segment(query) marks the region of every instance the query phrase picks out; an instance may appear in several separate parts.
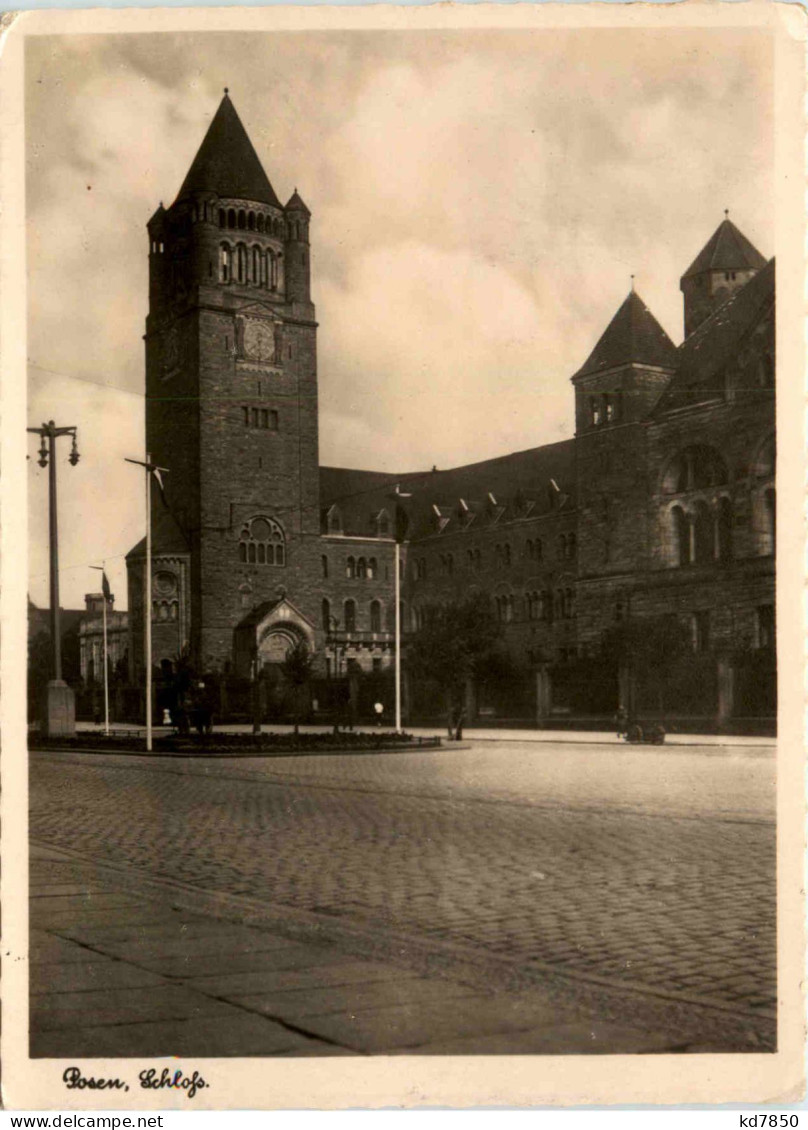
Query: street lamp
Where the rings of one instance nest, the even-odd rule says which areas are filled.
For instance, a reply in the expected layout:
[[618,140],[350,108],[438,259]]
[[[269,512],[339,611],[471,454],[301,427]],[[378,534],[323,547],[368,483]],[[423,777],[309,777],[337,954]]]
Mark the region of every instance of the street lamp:
[[42,730],[49,736],[60,735],[71,735],[75,733],[75,694],[62,679],[59,595],[57,498],[56,453],[55,447],[56,439],[62,436],[71,436],[72,443],[69,461],[72,466],[76,466],[80,458],[77,446],[77,430],[75,426],[59,427],[51,420],[37,428],[28,428],[26,432],[38,435],[41,439],[38,464],[41,468],[49,467],[49,517],[50,629],[53,652],[52,677],[48,683]]

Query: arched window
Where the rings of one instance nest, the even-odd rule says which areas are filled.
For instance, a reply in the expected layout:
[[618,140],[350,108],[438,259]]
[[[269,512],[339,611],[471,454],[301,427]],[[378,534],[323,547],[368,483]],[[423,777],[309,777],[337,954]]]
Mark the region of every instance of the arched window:
[[227,216],[227,225],[228,229],[234,229],[236,225],[235,211],[229,208]]
[[261,280],[261,265],[262,255],[259,247],[255,246],[252,249],[252,281],[254,285],[259,285]]
[[376,578],[377,573],[377,561],[375,557],[369,557],[367,564],[367,578],[371,580]]
[[238,244],[236,251],[236,276],[239,283],[246,283],[247,273],[247,250],[245,244]]
[[327,515],[327,529],[329,534],[339,534],[342,530],[341,514],[337,506],[333,506],[329,508]]
[[725,562],[731,560],[732,556],[732,508],[729,498],[723,497],[719,501],[716,516],[716,556],[719,561]]
[[331,627],[330,603],[328,599],[323,598],[321,604],[321,619],[323,630],[330,633]]
[[503,548],[504,565],[510,566],[511,562],[511,549],[510,545],[506,543]]
[[691,560],[690,531],[689,523],[685,514],[681,507],[674,506],[671,513],[673,548],[673,563],[676,568],[689,564]]
[[321,558],[322,578],[328,578],[329,572],[328,559],[327,555],[322,555]]
[[263,233],[265,229],[265,219],[263,214],[259,214],[257,218],[257,229],[259,233]]
[[248,214],[248,226],[249,230],[255,230],[255,214],[251,210]]
[[381,632],[381,603],[377,600],[372,600],[370,606],[370,626],[371,632],[377,633]]
[[266,284],[269,289],[273,290],[277,289],[277,259],[275,255],[272,251],[267,251],[267,273]]
[[226,283],[230,281],[231,277],[231,252],[230,247],[226,244],[220,244],[220,281]]
[[366,579],[367,575],[367,571],[366,562],[364,557],[359,557],[356,562],[356,575],[357,579]]
[[285,540],[282,528],[274,519],[261,516],[252,519],[242,527],[239,544],[239,559],[250,563],[281,566],[286,565]]
[[244,210],[239,210],[238,215],[238,228],[243,231],[246,227],[246,216]]
[[344,604],[344,624],[346,633],[352,633],[356,631],[356,605],[354,599],[347,599]]
[[353,580],[356,576],[356,562],[354,556],[348,556],[346,562],[346,577]]
[[714,557],[714,531],[709,506],[702,499],[696,503],[694,510],[694,559],[696,563],[701,564],[711,561]]
[[389,517],[386,511],[381,511],[377,517],[377,535],[381,537],[385,537],[389,535]]

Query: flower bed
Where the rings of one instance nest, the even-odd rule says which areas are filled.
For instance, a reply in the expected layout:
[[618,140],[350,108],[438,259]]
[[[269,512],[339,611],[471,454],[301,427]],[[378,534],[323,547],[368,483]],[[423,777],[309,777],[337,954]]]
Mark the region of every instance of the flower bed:
[[[419,738],[407,733],[383,732],[340,731],[313,733],[213,733],[207,736],[154,733],[153,753],[244,756],[337,752],[356,753],[419,748],[434,748],[440,745],[440,738]],[[29,744],[31,749],[62,749],[91,750],[97,752],[143,752],[145,732],[119,731],[108,735],[92,732],[80,732],[69,738],[45,737],[35,733],[30,734]]]

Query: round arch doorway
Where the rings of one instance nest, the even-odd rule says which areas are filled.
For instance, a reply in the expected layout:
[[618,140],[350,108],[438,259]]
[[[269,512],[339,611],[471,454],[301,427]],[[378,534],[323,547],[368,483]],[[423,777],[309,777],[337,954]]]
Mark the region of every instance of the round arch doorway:
[[303,633],[296,630],[294,626],[287,623],[282,625],[272,625],[260,640],[257,650],[257,668],[263,688],[261,713],[268,720],[281,719],[291,712],[295,715],[301,704],[291,702],[296,693],[286,682],[283,675],[282,666],[290,650],[299,644],[303,644],[310,651],[310,644]]

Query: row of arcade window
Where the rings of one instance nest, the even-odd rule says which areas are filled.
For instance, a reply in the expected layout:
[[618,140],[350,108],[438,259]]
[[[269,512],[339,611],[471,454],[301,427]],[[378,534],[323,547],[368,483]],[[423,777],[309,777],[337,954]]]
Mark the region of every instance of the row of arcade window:
[[[557,542],[557,559],[562,560],[570,560],[575,557],[577,545],[575,532],[559,535]],[[510,567],[513,562],[512,550],[509,543],[495,545],[495,558],[498,567]],[[524,551],[527,560],[542,561],[543,549],[541,539],[526,541]],[[482,567],[482,557],[480,549],[468,549],[467,554],[467,567],[473,571],[479,571]],[[415,580],[426,580],[428,572],[427,558],[419,558],[414,561],[413,567]],[[442,574],[451,576],[454,572],[454,558],[452,554],[441,554],[439,560]]]
[[[730,561],[733,557],[733,522],[732,505],[728,497],[721,497],[713,507],[701,498],[685,510],[681,505],[674,506],[669,514],[672,527],[672,566],[677,567]],[[755,509],[758,513],[758,552],[762,555],[773,555],[776,547],[776,493],[773,487],[765,490]]]
[[[345,575],[349,579],[372,580],[376,578],[378,571],[377,559],[374,556],[366,559],[363,555],[357,558],[353,556],[348,556],[346,560]],[[326,563],[325,567],[327,571],[327,558],[323,557],[323,561]]]
[[550,590],[534,591],[526,593],[526,613],[529,620],[551,623],[555,620],[570,619],[574,617],[574,589],[569,587],[551,592]]
[[279,422],[278,412],[274,410],[252,407],[242,406],[243,419],[243,423],[245,427],[257,428],[266,430],[277,431]]
[[[350,598],[344,601],[342,607],[342,624],[332,615],[330,600],[323,598],[321,608],[321,620],[323,630],[327,633],[337,633],[341,630],[349,635],[357,631],[357,602]],[[377,634],[382,632],[382,603],[374,598],[369,605],[369,631]],[[388,622],[392,614],[392,610],[388,610]],[[392,631],[393,627],[388,623],[387,631]]]
[[281,219],[251,211],[228,209],[218,209],[218,226],[222,229],[231,229],[256,231],[260,233],[281,238],[285,238],[285,225]]
[[617,422],[620,416],[620,393],[604,393],[599,395],[591,395],[588,399],[589,421],[590,426],[595,427],[605,424]]
[[169,601],[165,600],[156,600],[152,602],[152,620],[159,622],[175,622],[178,618],[178,600],[173,600]]
[[238,550],[240,562],[250,564],[284,566],[286,562],[285,539],[281,526],[271,518],[258,517],[245,524],[241,531]]
[[239,244],[234,248],[224,243],[220,245],[219,262],[219,281],[223,283],[235,282],[247,285],[259,286],[275,292],[279,288],[281,255],[269,250],[265,252],[258,245],[248,249],[245,244]]

